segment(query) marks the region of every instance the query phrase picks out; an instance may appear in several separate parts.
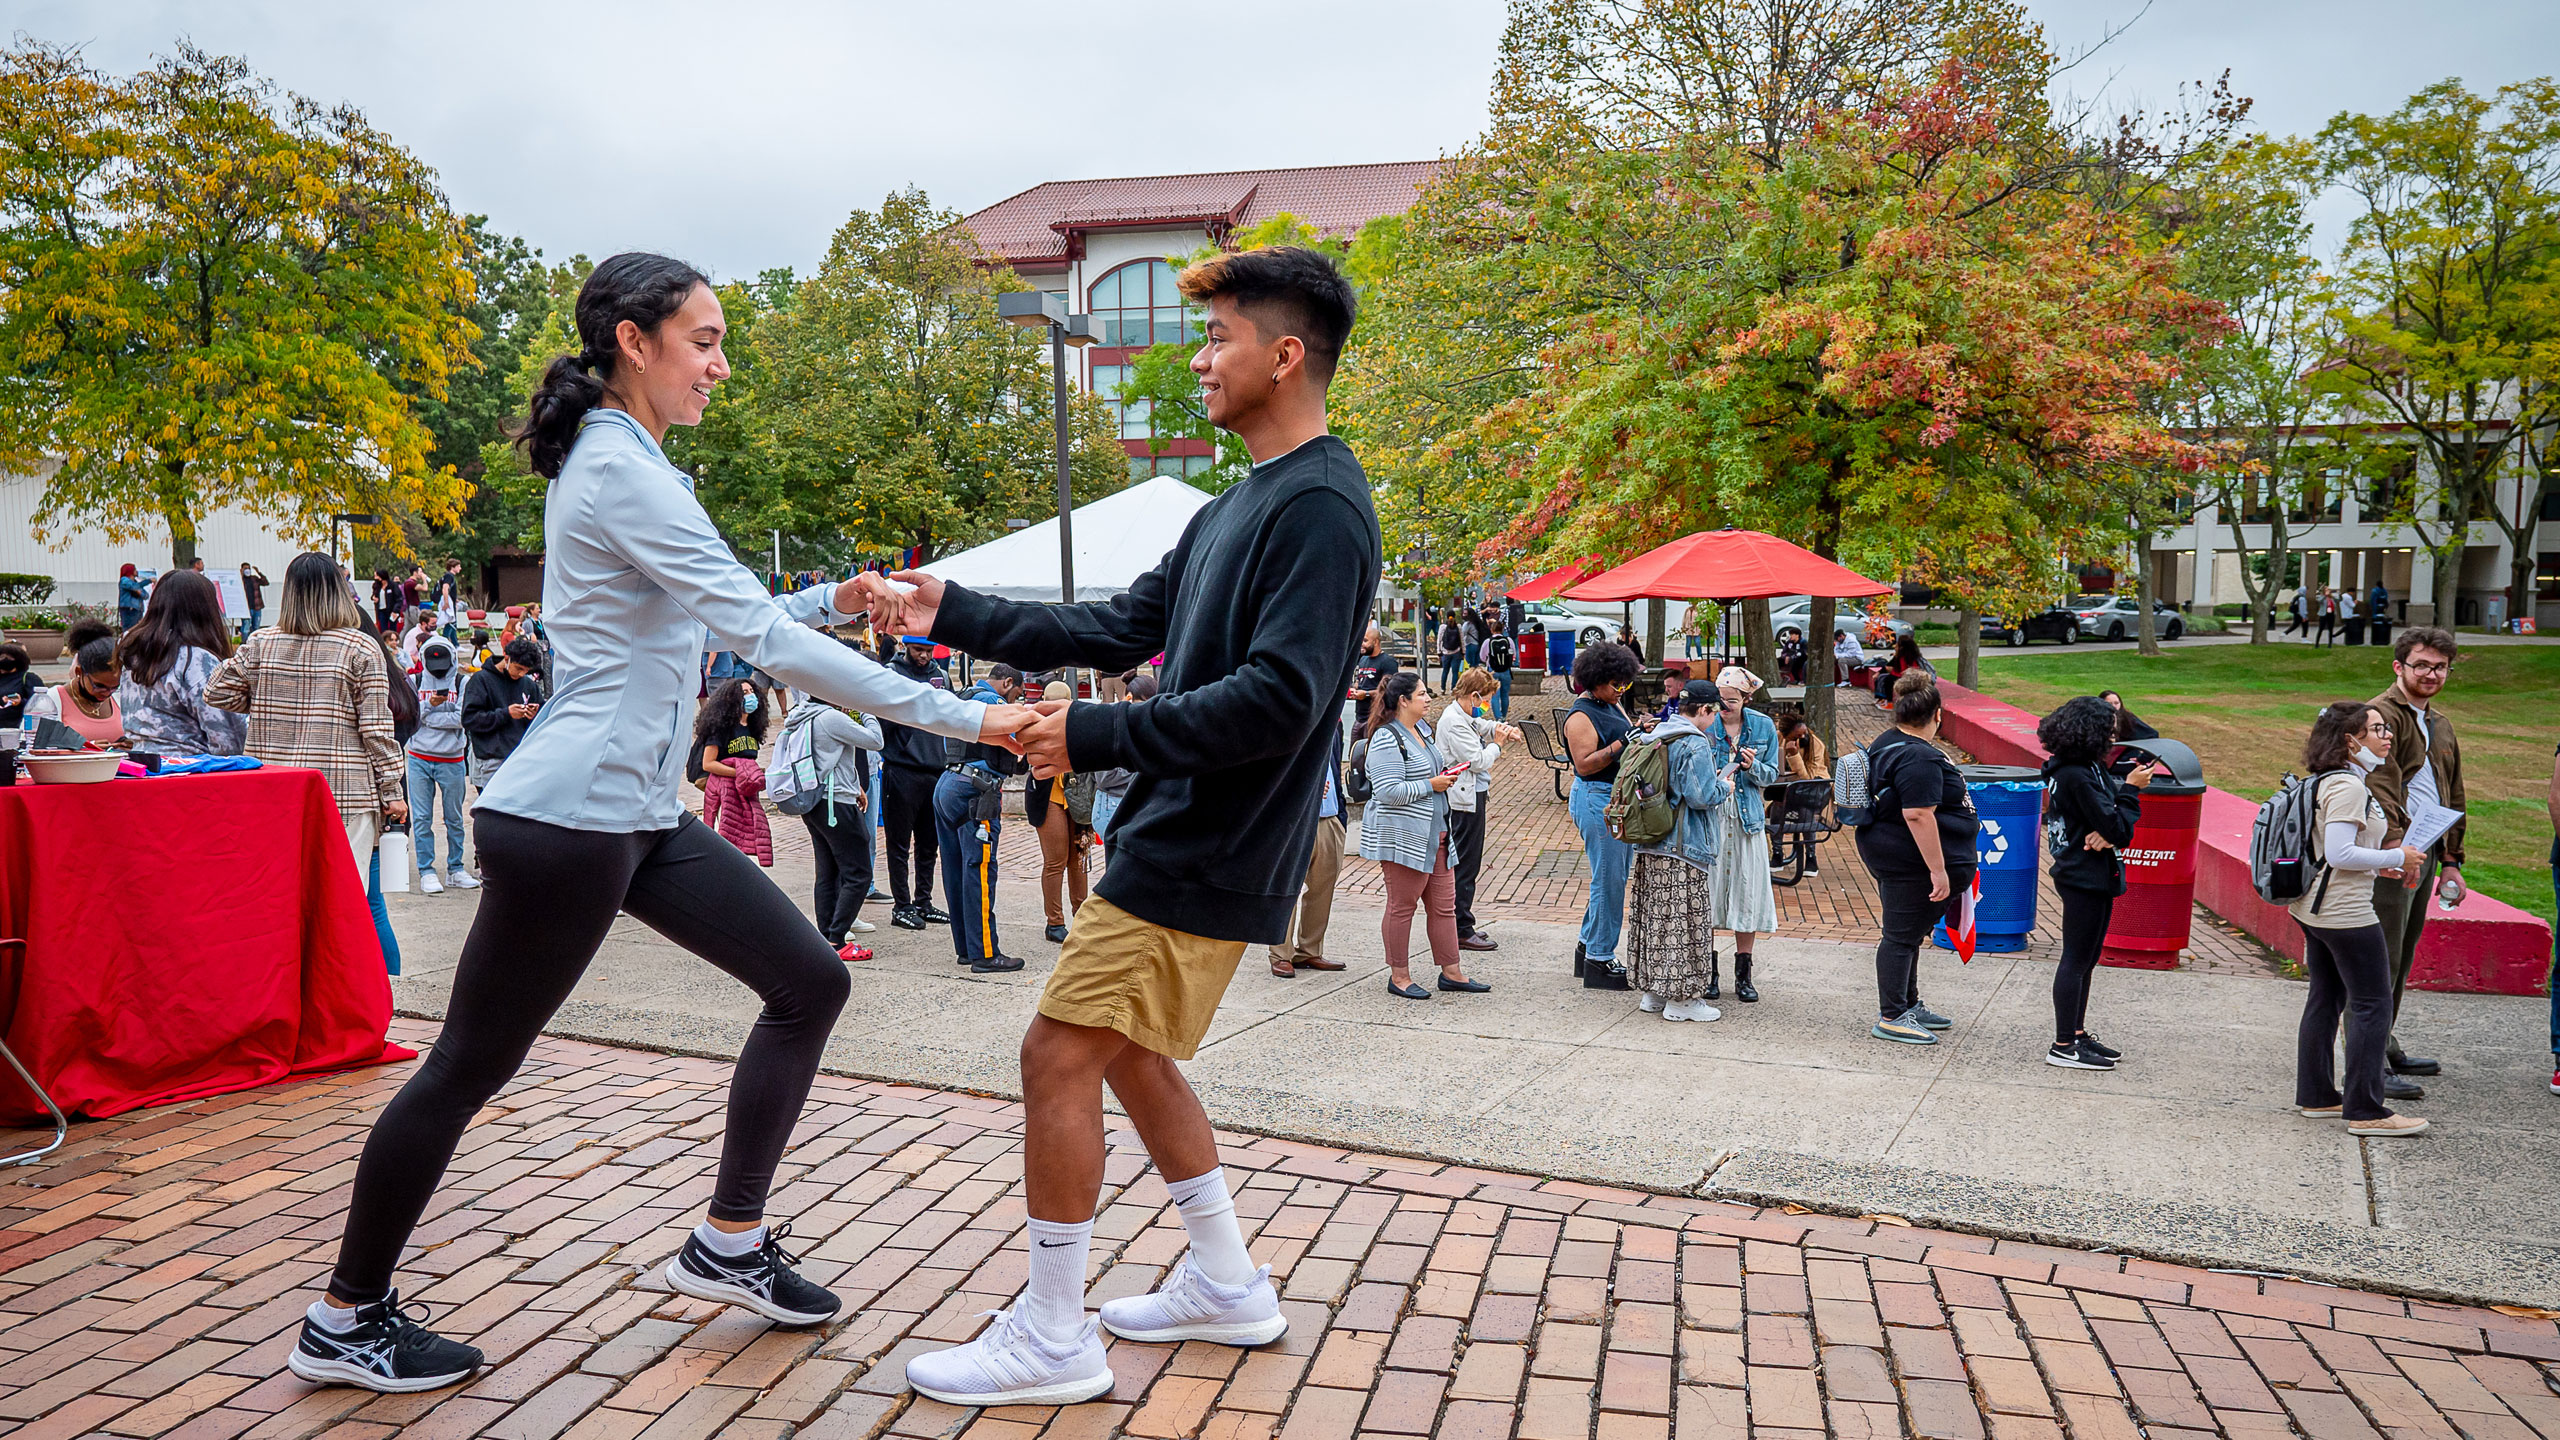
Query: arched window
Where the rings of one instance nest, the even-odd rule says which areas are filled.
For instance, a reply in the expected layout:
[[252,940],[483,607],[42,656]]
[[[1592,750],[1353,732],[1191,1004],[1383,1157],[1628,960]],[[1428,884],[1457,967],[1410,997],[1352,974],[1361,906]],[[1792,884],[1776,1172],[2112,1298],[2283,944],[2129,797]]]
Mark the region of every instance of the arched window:
[[1110,271],[1088,289],[1087,304],[1103,346],[1141,348],[1160,343],[1188,343],[1198,337],[1197,321],[1177,291],[1172,267],[1161,259],[1134,261]]

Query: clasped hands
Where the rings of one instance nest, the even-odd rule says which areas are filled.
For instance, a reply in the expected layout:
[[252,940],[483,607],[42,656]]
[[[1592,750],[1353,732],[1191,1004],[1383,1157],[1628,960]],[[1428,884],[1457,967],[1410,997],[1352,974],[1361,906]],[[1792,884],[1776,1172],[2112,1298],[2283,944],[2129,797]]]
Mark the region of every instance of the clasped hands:
[[[839,585],[834,606],[842,614],[868,610],[873,631],[891,635],[930,634],[946,589],[943,580],[919,571],[882,573],[865,571]],[[1066,717],[1069,701],[1042,701],[1030,705],[1006,704],[988,706],[980,726],[979,741],[1025,757],[1035,778],[1047,780],[1067,771]]]

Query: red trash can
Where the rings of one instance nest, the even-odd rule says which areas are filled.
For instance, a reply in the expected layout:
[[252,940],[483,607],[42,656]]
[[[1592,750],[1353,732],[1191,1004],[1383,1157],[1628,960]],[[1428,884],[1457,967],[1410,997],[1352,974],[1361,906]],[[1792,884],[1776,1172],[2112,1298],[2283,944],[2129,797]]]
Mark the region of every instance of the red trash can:
[[2206,789],[2198,759],[2189,747],[2169,739],[2128,742],[2125,748],[2150,754],[2160,763],[2155,777],[2142,793],[2141,809],[2131,843],[2122,849],[2127,890],[2115,903],[2100,962],[2106,965],[2133,968],[2174,969],[2190,938],[2203,795]]
[[1518,653],[1515,658],[1515,668],[1536,672],[1544,672],[1547,662],[1547,634],[1542,631],[1535,631],[1516,637]]

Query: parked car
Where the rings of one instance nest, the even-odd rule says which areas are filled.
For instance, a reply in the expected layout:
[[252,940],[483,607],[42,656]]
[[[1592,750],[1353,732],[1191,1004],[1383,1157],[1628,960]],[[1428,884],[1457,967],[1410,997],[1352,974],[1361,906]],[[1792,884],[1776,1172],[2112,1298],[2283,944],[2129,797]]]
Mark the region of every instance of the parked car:
[[[2136,595],[2120,593],[2112,595],[2086,595],[2075,597],[2069,607],[2078,617],[2080,634],[2088,637],[2122,641],[2138,633],[2140,609]],[[2155,628],[2162,639],[2175,641],[2184,635],[2184,614],[2169,604],[2155,601],[2153,608]]]
[[2020,647],[2037,640],[2052,640],[2067,644],[2075,644],[2081,636],[2079,615],[2069,608],[2057,606],[2014,619],[1986,614],[1981,617],[1981,639],[1987,642],[1998,641],[2013,647]]
[[1597,644],[1614,633],[1617,621],[1614,609],[1606,619],[1593,612],[1595,607],[1574,607],[1570,603],[1551,599],[1523,604],[1522,633],[1569,632],[1574,633],[1576,648]]
[[[1772,636],[1783,638],[1790,630],[1802,638],[1810,623],[1812,602],[1810,597],[1780,597],[1771,601]],[[1859,633],[1863,644],[1866,615],[1851,602],[1835,602],[1834,628],[1844,628],[1853,621],[1860,627]],[[1897,617],[1888,617],[1885,622],[1897,639],[1913,634],[1913,625]],[[1828,648],[1826,636],[1824,648]]]

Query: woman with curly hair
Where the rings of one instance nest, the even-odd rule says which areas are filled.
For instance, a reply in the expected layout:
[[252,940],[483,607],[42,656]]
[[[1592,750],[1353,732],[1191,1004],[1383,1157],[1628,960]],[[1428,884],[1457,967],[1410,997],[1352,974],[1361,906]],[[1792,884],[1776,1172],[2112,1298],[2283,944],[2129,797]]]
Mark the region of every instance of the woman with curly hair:
[[710,695],[697,714],[688,772],[704,792],[703,821],[769,868],[772,857],[769,825],[754,797],[763,789],[756,761],[770,721],[759,691],[747,679],[730,679]]
[[1568,808],[1585,846],[1591,884],[1575,952],[1575,970],[1588,988],[1627,989],[1630,977],[1617,958],[1632,858],[1631,848],[1608,830],[1605,814],[1621,757],[1636,726],[1621,704],[1622,691],[1642,673],[1637,654],[1624,645],[1602,641],[1575,654],[1573,678],[1581,694],[1564,720],[1563,736],[1575,777]]
[[2126,889],[2119,848],[2131,841],[2140,806],[2140,792],[2155,775],[2147,759],[2119,781],[2103,767],[2114,741],[2118,713],[2097,697],[2077,697],[2041,719],[2036,736],[2049,755],[2042,768],[2045,784],[2043,831],[2053,880],[2062,905],[2062,956],[2052,989],[2056,1037],[2044,1060],[2050,1066],[2088,1070],[2111,1070],[2122,1056],[2084,1028],[2090,985],[2111,918],[2114,901]]

